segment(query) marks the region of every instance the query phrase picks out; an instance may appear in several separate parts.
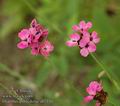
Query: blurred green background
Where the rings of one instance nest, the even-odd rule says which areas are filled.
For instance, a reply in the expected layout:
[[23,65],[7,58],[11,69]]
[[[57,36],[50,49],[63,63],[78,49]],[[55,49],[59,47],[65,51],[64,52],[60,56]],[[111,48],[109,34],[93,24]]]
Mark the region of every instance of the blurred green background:
[[[23,88],[29,88],[33,89],[34,94],[35,98],[42,99],[50,99],[53,103],[35,104],[14,104],[11,106],[94,106],[95,102],[87,104],[82,103],[83,97],[87,95],[85,90],[91,80],[98,80],[98,74],[102,71],[90,55],[86,58],[81,57],[79,53],[79,49],[77,47],[73,48],[70,48],[65,45],[65,41],[68,39],[68,35],[72,33],[72,25],[77,24],[82,20],[91,21],[93,22],[93,26],[92,30],[96,30],[101,38],[101,42],[97,46],[97,50],[96,54],[104,63],[109,69],[112,74],[117,76],[116,79],[120,84],[120,0],[0,0],[0,62],[0,82],[4,84],[9,89],[12,87],[16,89]],[[48,39],[54,44],[55,48],[53,53],[49,57],[49,61],[41,56],[32,56],[29,49],[19,50],[16,46],[19,41],[17,34],[22,28],[29,27],[30,22],[34,17],[42,24],[49,29],[49,34]],[[106,76],[104,74],[101,78],[103,82],[104,89],[108,92],[108,98],[111,103],[108,103],[104,106],[120,106],[120,93]],[[8,104],[0,104],[0,106],[8,106]],[[22,78],[18,76],[21,74]]]

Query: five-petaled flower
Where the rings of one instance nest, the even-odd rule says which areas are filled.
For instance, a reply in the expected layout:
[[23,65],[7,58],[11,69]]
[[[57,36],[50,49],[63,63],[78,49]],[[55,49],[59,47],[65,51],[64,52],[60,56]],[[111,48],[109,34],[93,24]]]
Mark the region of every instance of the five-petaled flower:
[[101,85],[102,84],[96,81],[92,81],[89,85],[89,86],[86,90],[86,91],[89,95],[84,98],[84,100],[87,104],[88,103],[93,100],[96,100],[96,106],[101,106],[106,103],[107,97],[107,91],[106,93],[103,89],[103,86]]
[[79,25],[75,25],[71,28],[76,32],[70,35],[70,40],[66,42],[66,45],[70,47],[77,46],[80,48],[80,53],[83,57],[87,57],[89,54],[90,53],[95,52],[96,50],[96,44],[99,43],[100,39],[96,31],[94,31],[91,33],[88,32],[88,30],[92,27],[92,23],[90,22],[85,23],[85,21],[81,21]]
[[[52,52],[54,47],[53,46],[47,39],[48,33],[48,29],[44,28],[41,24],[37,23],[36,19],[33,19],[30,25],[30,28],[24,29],[19,32],[18,36],[21,40],[17,45],[18,48],[23,49],[30,47],[31,48],[31,52],[33,55],[37,55],[39,54],[45,56],[45,57],[49,55],[50,52]],[[46,48],[47,48],[46,52],[44,51],[43,53],[43,46],[40,45],[47,45]]]
[[78,24],[80,25],[73,25],[72,29],[75,31],[80,31],[82,34],[83,31],[87,31],[92,27],[92,23],[90,22],[85,23],[85,21],[82,21]]

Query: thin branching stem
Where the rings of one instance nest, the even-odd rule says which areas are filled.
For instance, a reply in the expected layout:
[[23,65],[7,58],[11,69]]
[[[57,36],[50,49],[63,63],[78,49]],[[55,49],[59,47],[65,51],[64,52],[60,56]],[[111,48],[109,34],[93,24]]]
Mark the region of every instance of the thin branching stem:
[[115,86],[120,92],[120,87],[116,80],[114,79],[113,78],[105,67],[102,62],[98,60],[96,56],[92,53],[91,54],[92,57],[101,68],[104,72],[105,70],[105,72],[107,76],[110,80]]

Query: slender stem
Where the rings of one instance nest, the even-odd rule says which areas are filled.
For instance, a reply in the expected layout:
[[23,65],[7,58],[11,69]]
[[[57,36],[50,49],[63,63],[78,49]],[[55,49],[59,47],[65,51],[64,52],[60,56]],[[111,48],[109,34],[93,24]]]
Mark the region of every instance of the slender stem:
[[107,71],[105,67],[102,63],[102,62],[99,61],[94,54],[91,53],[91,55],[92,57],[101,68],[101,69],[105,71],[105,72],[108,77],[116,87],[120,92],[120,87],[118,83],[117,83],[115,79],[113,79],[113,78],[108,71],[108,69]]

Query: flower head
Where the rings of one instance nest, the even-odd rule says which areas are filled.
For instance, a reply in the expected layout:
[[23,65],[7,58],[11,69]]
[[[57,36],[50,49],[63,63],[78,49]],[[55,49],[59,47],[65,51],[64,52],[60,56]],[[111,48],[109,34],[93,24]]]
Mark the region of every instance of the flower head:
[[95,52],[96,50],[96,44],[98,44],[100,40],[100,39],[96,31],[94,31],[91,33],[88,32],[88,30],[92,27],[92,23],[90,22],[85,23],[85,21],[81,21],[79,25],[75,25],[73,26],[73,30],[77,32],[75,33],[70,35],[70,40],[66,42],[66,45],[70,47],[77,46],[80,48],[80,53],[83,57],[87,57],[89,54],[90,53]]
[[40,47],[40,54],[46,57],[49,56],[50,52],[52,52],[54,48],[54,46],[48,41],[46,41],[41,44],[40,45],[39,49]]
[[[32,55],[36,55],[40,54],[44,56],[46,56],[41,53],[40,52],[42,48],[42,46],[40,45],[47,44],[50,46],[50,41],[49,44],[45,42],[49,42],[47,40],[48,33],[48,29],[44,28],[43,25],[42,25],[38,23],[37,23],[36,19],[33,19],[30,25],[30,28],[24,29],[19,32],[18,36],[21,40],[20,43],[17,44],[17,47],[21,49],[26,49],[24,48],[30,47],[31,49],[31,51]],[[48,50],[48,55],[49,53],[50,52],[53,50],[50,51],[49,49],[51,48],[46,49]],[[53,45],[52,46],[53,48]]]
[[107,95],[106,91],[105,93],[101,84],[102,83],[100,83],[96,81],[92,81],[87,88],[86,91],[89,95],[84,98],[84,100],[87,104],[88,103],[93,100],[96,100],[96,106],[100,106],[106,103]]

